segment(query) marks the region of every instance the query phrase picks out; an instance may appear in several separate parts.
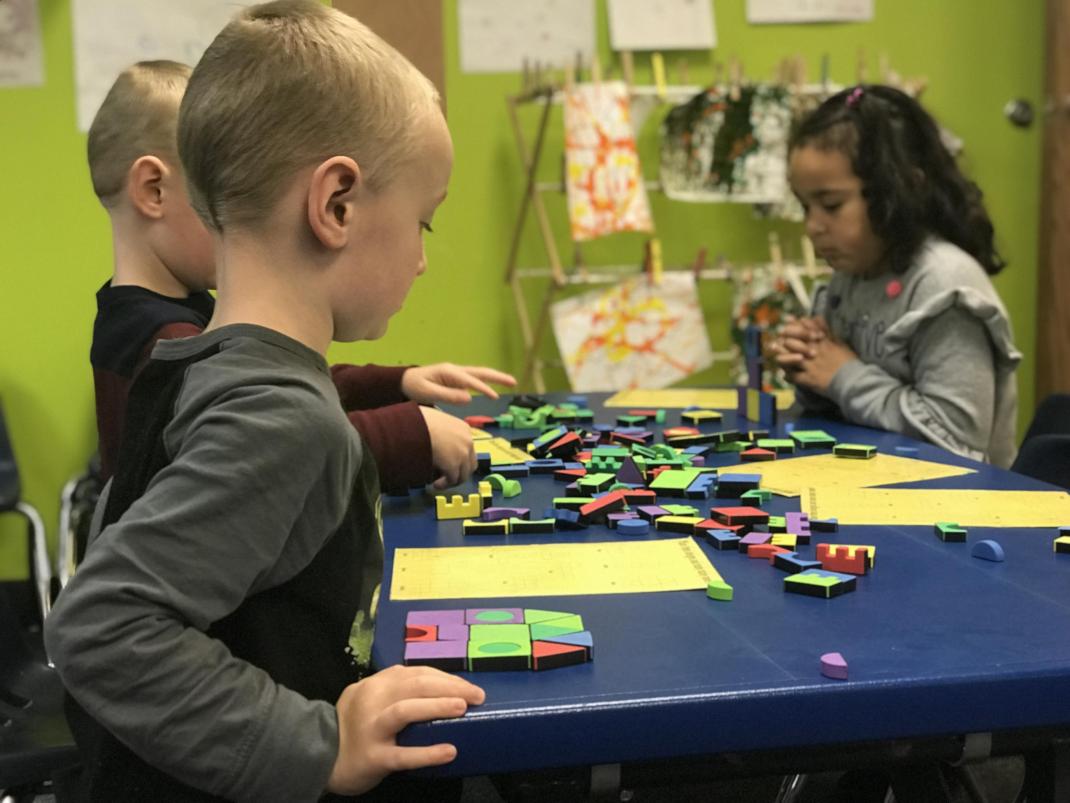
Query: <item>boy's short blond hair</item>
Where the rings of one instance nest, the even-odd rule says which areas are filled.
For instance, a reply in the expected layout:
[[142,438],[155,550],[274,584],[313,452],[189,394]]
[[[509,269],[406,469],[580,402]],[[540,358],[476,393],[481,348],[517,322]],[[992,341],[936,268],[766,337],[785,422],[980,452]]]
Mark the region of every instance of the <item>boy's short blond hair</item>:
[[192,70],[188,65],[172,61],[142,61],[129,67],[118,76],[94,118],[88,133],[87,154],[93,189],[105,207],[112,207],[124,186],[131,165],[141,156],[153,155],[178,166],[176,134],[179,104]]
[[436,107],[438,95],[432,83],[398,52],[355,19],[313,0],[281,0],[243,9],[216,37],[194,70],[180,109],[178,141],[192,205],[210,228],[254,227],[264,221],[296,172],[336,155],[352,156],[360,166],[363,179],[372,190],[381,188],[415,148],[413,131],[415,121]]

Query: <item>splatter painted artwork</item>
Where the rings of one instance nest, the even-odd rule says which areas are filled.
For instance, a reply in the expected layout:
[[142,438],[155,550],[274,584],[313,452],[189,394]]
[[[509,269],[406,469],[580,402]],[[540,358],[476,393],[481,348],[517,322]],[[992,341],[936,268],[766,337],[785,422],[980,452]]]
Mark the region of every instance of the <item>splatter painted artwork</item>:
[[564,111],[567,196],[572,238],[577,241],[585,241],[621,231],[651,231],[653,227],[647,195],[640,168],[630,116],[630,104],[626,85],[622,82],[602,82],[595,84],[579,84],[566,93]]
[[673,271],[665,273],[656,286],[645,276],[636,276],[608,289],[598,289],[555,303],[552,309],[553,328],[571,386],[576,391],[613,391],[639,387],[660,389],[712,364],[713,356],[693,274]]

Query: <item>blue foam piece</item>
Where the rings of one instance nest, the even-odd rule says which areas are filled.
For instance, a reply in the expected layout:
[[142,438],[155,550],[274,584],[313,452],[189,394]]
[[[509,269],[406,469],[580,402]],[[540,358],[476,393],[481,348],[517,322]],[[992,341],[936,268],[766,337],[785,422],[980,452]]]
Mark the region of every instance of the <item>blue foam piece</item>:
[[556,527],[561,530],[575,530],[586,529],[588,526],[580,521],[580,515],[578,511],[563,509],[552,509],[547,511],[546,518],[554,518],[556,521]]
[[566,400],[579,406],[584,407],[588,406],[588,400],[587,396],[583,395],[569,395]]
[[593,638],[590,631],[585,630],[580,632],[557,635],[550,637],[549,636],[538,640],[559,643],[583,646],[589,649],[593,648]]
[[987,539],[976,542],[971,549],[971,555],[974,557],[995,562],[1003,562],[1005,557],[1004,550],[997,541]]
[[617,522],[616,530],[620,533],[627,535],[644,535],[649,533],[650,527],[649,522],[643,519],[628,519]]
[[530,470],[527,464],[516,464],[514,465],[501,465],[493,467],[495,472],[507,478],[517,478],[529,476]]
[[721,473],[718,479],[719,484],[743,483],[754,484],[760,484],[762,474],[730,473]]
[[783,429],[786,434],[793,432],[795,428],[795,424],[790,422],[783,424]]
[[894,447],[895,452],[901,455],[909,456],[913,456],[918,454],[918,449],[914,447],[900,446]]

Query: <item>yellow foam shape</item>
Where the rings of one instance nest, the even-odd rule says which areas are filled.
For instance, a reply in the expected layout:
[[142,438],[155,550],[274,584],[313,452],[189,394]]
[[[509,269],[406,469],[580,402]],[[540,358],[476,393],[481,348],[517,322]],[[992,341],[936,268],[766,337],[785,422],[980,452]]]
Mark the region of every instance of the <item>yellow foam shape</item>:
[[955,521],[962,527],[979,526],[1025,528],[1063,526],[1070,518],[1070,495],[1064,492],[939,489],[901,489],[857,488],[848,493],[840,493],[828,488],[810,488],[801,497],[801,507],[813,519],[836,517],[841,526],[857,524],[922,525],[930,527],[939,521]]
[[545,544],[509,546],[424,548],[400,548],[395,550],[390,595],[392,600],[407,600],[585,595],[706,589],[711,581],[723,579],[693,538],[642,541]]
[[[673,388],[665,389],[644,390],[640,389],[620,391],[608,399],[603,406],[607,408],[683,408],[693,406],[713,409],[736,410],[738,401],[737,390],[733,388],[702,389],[698,388]],[[778,409],[789,409],[794,401],[794,389],[781,389],[774,391]]]
[[761,488],[785,496],[799,496],[805,488],[818,487],[832,491],[853,489],[958,476],[974,473],[972,469],[895,455],[879,454],[867,462],[843,460],[830,453],[795,457],[783,456],[774,461],[747,463],[745,470],[733,465],[719,470],[725,473],[737,473],[743,470],[747,473],[761,475]]

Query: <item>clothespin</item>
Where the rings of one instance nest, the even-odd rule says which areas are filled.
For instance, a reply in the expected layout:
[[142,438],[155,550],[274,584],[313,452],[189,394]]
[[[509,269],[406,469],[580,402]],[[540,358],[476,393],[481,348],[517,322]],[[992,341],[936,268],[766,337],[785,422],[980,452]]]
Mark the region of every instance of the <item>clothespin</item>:
[[584,59],[584,55],[581,51],[577,51],[575,58],[575,79],[578,83],[583,81]]
[[707,249],[704,245],[698,251],[692,266],[692,273],[696,281],[700,278],[700,275],[705,266],[707,255]]
[[807,279],[813,280],[816,276],[816,260],[814,248],[812,242],[808,236],[803,234],[801,238],[801,243]]
[[659,99],[664,100],[666,95],[666,79],[664,59],[660,52],[655,52],[651,54],[651,64],[656,91]]
[[806,83],[807,71],[807,63],[805,57],[801,54],[796,54],[794,61],[794,69],[792,81],[793,89],[797,91]]
[[622,74],[623,79],[630,90],[634,83],[634,63],[632,51],[628,50],[620,51],[620,58]]
[[729,65],[729,80],[730,84],[729,91],[729,96],[732,101],[738,101],[741,96],[742,65],[737,57],[732,56]]
[[531,90],[531,81],[530,64],[529,60],[526,56],[522,61],[522,91],[526,93]]
[[651,238],[646,245],[646,260],[645,269],[647,273],[650,284],[654,286],[660,285],[663,273],[663,266],[660,240],[657,238]]
[[770,257],[774,282],[779,282],[783,277],[784,268],[782,251],[779,239],[779,235],[774,231],[770,231],[768,237]]

